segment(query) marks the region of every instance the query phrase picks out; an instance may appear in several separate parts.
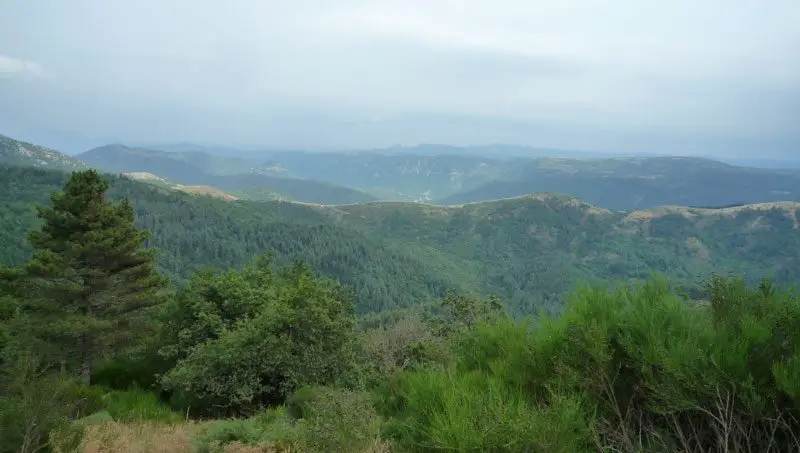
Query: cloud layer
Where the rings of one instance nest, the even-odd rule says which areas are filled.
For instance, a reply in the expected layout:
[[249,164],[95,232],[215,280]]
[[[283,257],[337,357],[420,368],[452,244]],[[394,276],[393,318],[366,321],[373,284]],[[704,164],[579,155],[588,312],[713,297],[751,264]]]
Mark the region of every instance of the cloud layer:
[[39,64],[34,62],[2,55],[0,55],[0,77],[6,78],[17,77],[29,77],[31,76],[38,77],[42,75],[42,70]]
[[208,0],[36,1],[8,0],[0,9],[0,66],[0,125],[22,130],[53,129],[132,140],[187,140],[302,147],[359,147],[421,142],[480,143],[500,141],[544,146],[707,154],[788,153],[799,150],[800,137],[796,123],[800,98],[800,4],[794,0],[755,2],[740,0],[673,0],[668,2],[576,0],[548,1],[516,0],[237,0],[226,3]]

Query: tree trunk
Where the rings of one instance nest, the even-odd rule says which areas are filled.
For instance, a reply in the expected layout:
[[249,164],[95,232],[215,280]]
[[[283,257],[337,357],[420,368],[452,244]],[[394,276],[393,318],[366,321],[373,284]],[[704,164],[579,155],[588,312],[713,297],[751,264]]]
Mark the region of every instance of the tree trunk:
[[91,361],[89,357],[86,356],[82,359],[81,364],[80,376],[82,384],[89,385],[91,382],[91,378],[92,366]]
[[91,381],[92,363],[92,351],[89,333],[85,333],[80,336],[79,344],[80,342],[80,379],[83,384],[89,385]]

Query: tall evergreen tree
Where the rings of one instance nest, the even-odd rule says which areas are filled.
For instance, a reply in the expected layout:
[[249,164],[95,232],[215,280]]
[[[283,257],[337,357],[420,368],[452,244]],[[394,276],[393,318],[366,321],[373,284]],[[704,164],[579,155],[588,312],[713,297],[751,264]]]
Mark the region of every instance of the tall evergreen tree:
[[116,204],[105,198],[109,183],[93,170],[74,172],[61,191],[52,194],[50,206],[38,208],[38,215],[44,222],[40,230],[29,233],[29,241],[34,248],[32,258],[19,269],[17,287],[27,323],[41,342],[41,348],[53,352],[63,364],[79,371],[82,381],[89,383],[94,361],[129,344],[147,331],[136,323],[142,320],[142,313],[157,303],[165,281],[155,268],[155,250],[142,247],[150,233],[136,228],[133,208],[126,199]]

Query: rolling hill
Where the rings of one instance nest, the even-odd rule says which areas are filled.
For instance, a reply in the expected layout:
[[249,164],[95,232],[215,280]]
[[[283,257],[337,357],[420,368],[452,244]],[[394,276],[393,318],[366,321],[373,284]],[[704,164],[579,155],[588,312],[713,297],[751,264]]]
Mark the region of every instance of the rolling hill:
[[[361,314],[410,306],[431,300],[450,288],[466,292],[498,294],[516,312],[529,313],[540,307],[558,307],[565,292],[580,282],[621,282],[662,272],[688,290],[712,273],[736,272],[752,280],[771,276],[781,283],[800,280],[800,229],[798,225],[800,202],[782,202],[715,209],[664,207],[626,213],[593,206],[574,197],[554,194],[538,194],[488,202],[443,206],[406,202],[375,202],[349,205],[325,206],[283,202],[228,201],[192,196],[167,188],[110,175],[113,198],[128,197],[135,205],[138,224],[154,232],[150,245],[160,248],[160,267],[178,281],[202,266],[239,267],[261,252],[273,252],[280,263],[303,260],[322,273],[354,286]],[[38,169],[4,167],[0,169],[0,263],[12,264],[23,261],[29,252],[24,240],[25,232],[37,222],[33,203],[41,203],[68,178],[65,173]]]
[[[459,147],[426,146],[353,152],[241,152],[234,156],[215,155],[189,147],[173,152],[110,145],[83,153],[80,157],[94,165],[113,171],[147,171],[187,185],[208,185],[245,197],[251,188],[281,193],[291,199],[313,203],[342,204],[381,200],[410,201],[448,205],[508,198],[534,193],[560,193],[578,197],[597,206],[619,210],[644,209],[663,205],[714,206],[795,200],[800,198],[800,171],[741,167],[703,158],[687,157],[633,157],[605,158],[503,157],[475,154],[480,151],[490,153],[495,147]],[[321,194],[327,190],[333,195],[322,200]]]
[[462,156],[455,154],[421,154],[393,151],[379,150],[347,153],[339,152],[274,152],[263,156],[266,160],[262,167],[278,170],[301,177],[354,187],[370,193],[383,200],[397,200],[429,202],[479,187],[491,181],[503,178],[517,166],[520,159],[500,159],[483,156]]
[[800,200],[800,170],[772,170],[733,166],[707,159],[687,157],[643,157],[636,158],[590,159],[565,159],[545,158],[533,160],[521,166],[515,175],[489,182],[480,187],[438,200],[441,204],[457,204],[513,197],[535,192],[554,192],[568,194],[609,209],[626,210],[644,209],[664,205],[714,206]]
[[[149,173],[169,180],[175,183],[188,186],[210,186],[226,192],[234,191],[243,198],[264,199],[271,199],[269,194],[279,193],[290,199],[309,203],[328,204],[339,204],[356,203],[375,200],[373,196],[358,190],[325,182],[295,178],[277,177],[257,172],[247,164],[237,167],[243,160],[231,160],[227,158],[220,158],[202,153],[174,153],[142,148],[134,148],[121,145],[110,145],[90,150],[76,157],[91,165],[106,171],[120,173]],[[206,172],[207,167],[221,169],[223,174],[214,174]],[[243,173],[230,173],[237,169],[241,169]]]
[[29,166],[33,167],[68,171],[89,168],[86,164],[67,155],[51,149],[37,145],[13,139],[4,135],[0,135],[0,164],[7,165]]
[[220,159],[232,159],[230,166],[247,159],[255,172],[322,181],[363,190],[382,200],[414,201],[439,204],[458,204],[507,198],[533,193],[548,192],[568,194],[609,209],[626,210],[644,209],[663,205],[718,206],[800,199],[800,170],[764,169],[735,166],[705,158],[687,157],[620,157],[614,158],[580,157],[561,151],[570,157],[541,157],[546,151],[557,155],[560,150],[532,150],[528,157],[523,157],[523,147],[510,154],[505,146],[457,147],[426,145],[409,148],[394,148],[354,152],[241,152],[234,156],[216,156]]
[[763,277],[771,277],[782,282],[791,282],[798,277],[800,241],[800,202],[778,202],[718,209],[667,207],[625,213],[596,207],[573,197],[553,194],[537,194],[496,201],[452,206],[436,206],[407,203],[374,203],[336,207],[339,221],[373,234],[403,242],[430,244],[442,251],[480,264],[483,287],[504,296],[513,305],[527,312],[546,301],[558,300],[563,291],[579,282],[621,281],[644,278],[655,272],[667,275],[689,287],[714,273],[736,272],[754,281]]

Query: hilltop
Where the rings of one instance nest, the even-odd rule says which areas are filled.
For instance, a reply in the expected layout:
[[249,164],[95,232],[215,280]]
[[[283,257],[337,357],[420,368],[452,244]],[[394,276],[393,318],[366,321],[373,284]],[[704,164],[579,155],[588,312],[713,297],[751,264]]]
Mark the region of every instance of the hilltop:
[[121,176],[142,182],[148,183],[190,194],[208,196],[224,200],[231,201],[241,199],[268,201],[290,201],[290,198],[264,188],[260,189],[256,188],[244,191],[237,191],[227,192],[212,186],[202,185],[186,185],[174,183],[162,177],[146,172],[131,172],[129,173],[122,173]]
[[61,170],[78,170],[88,168],[86,164],[76,159],[52,149],[22,141],[16,140],[0,134],[0,164],[7,165],[32,166],[32,167]]

